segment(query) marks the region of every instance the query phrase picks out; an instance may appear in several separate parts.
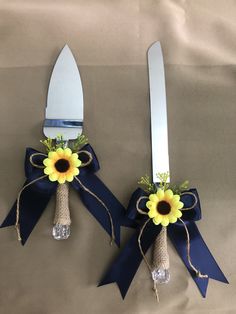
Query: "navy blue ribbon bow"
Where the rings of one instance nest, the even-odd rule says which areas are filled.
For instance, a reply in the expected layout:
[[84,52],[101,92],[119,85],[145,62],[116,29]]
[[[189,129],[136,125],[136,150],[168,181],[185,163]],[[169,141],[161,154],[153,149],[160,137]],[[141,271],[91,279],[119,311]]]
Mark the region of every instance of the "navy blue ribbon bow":
[[[101,203],[93,195],[88,193],[79,183],[80,182],[95,195],[104,202],[111,215],[114,229],[115,241],[118,246],[120,245],[120,225],[128,225],[128,220],[125,216],[125,209],[113,194],[95,174],[99,169],[99,163],[95,154],[91,146],[87,144],[80,150],[87,151],[92,157],[92,162],[85,167],[81,168],[78,177],[79,181],[75,179],[71,182],[71,186],[77,191],[84,205],[97,220],[109,235],[112,235],[112,227],[107,213]],[[56,182],[52,182],[46,177],[26,187],[22,192],[20,199],[19,221],[21,240],[22,245],[24,245],[47,205],[51,197],[56,191],[58,183]],[[34,163],[39,164],[43,164],[44,155],[37,155],[38,151],[31,148],[27,148],[25,158],[25,170],[26,180],[24,186],[36,179],[42,177],[44,174],[43,170],[33,166],[29,157],[36,153],[34,159]],[[2,228],[15,225],[16,221],[16,215],[17,201],[16,201],[0,227]],[[88,159],[87,154],[81,153],[79,156],[80,160],[85,163]]]
[[[192,209],[184,211],[181,218],[187,226],[191,241],[191,261],[200,272],[208,275],[208,278],[199,278],[190,266],[188,262],[186,248],[186,235],[184,226],[180,221],[173,224],[169,224],[167,228],[168,235],[185,265],[199,289],[203,297],[205,297],[209,278],[211,278],[228,284],[228,282],[205,243],[195,223],[197,221],[201,219],[201,210],[199,197],[196,189],[191,189],[185,192],[191,192],[182,195],[181,200],[184,204],[184,208],[192,207],[194,202],[193,197],[195,195],[197,201]],[[136,204],[140,197],[148,195],[143,190],[139,188],[133,194],[130,201],[127,212],[127,217],[133,221],[133,226],[136,227],[136,231],[112,265],[99,284],[99,286],[111,283],[116,282],[120,290],[122,297],[124,298],[143,258],[140,251],[138,243],[138,238],[140,229],[148,219],[138,213],[136,208]],[[161,229],[161,225],[156,225],[150,220],[143,232],[141,242],[142,249],[145,254],[151,245],[155,240]],[[145,208],[145,201],[140,202],[142,208]]]

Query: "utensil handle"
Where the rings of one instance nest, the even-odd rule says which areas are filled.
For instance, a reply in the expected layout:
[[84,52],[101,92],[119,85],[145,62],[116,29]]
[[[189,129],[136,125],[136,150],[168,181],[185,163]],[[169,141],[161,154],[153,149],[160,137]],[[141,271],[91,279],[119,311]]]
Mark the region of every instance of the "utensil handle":
[[63,225],[70,225],[71,223],[69,205],[69,187],[68,183],[64,183],[62,184],[58,184],[57,190],[56,193],[56,208],[55,212],[54,221],[53,220],[54,225],[58,224]]
[[153,250],[153,269],[161,269],[168,270],[169,268],[169,255],[167,249],[167,228],[163,226],[159,234],[155,240]]

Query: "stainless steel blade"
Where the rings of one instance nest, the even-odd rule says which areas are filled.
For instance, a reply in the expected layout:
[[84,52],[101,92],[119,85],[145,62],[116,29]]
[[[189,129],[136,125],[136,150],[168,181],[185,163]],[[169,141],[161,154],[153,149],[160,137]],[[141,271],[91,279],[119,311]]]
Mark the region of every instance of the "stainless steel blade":
[[151,118],[151,132],[152,154],[152,168],[153,182],[155,183],[159,182],[159,181],[156,175],[158,173],[169,172],[169,164],[168,141],[167,114],[166,101],[165,80],[163,59],[160,42],[155,42],[148,50],[149,83],[150,89],[150,96]]
[[78,135],[82,133],[83,117],[83,96],[82,85],[79,71],[75,60],[69,47],[66,45],[62,50],[54,66],[49,85],[45,117],[45,121],[43,131],[46,137],[55,138],[59,134],[63,135],[64,140],[75,139]]

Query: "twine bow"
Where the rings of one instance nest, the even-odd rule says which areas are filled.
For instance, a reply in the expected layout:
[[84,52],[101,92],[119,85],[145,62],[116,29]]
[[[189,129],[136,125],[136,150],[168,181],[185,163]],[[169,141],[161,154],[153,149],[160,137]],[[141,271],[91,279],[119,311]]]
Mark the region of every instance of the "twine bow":
[[[201,219],[201,210],[199,197],[196,189],[191,189],[181,194],[181,200],[184,204],[184,210],[182,210],[182,219],[168,225],[167,230],[168,236],[172,242],[199,289],[203,297],[205,297],[209,278],[212,278],[228,284],[228,282],[215,260],[201,236],[200,232],[194,222]],[[129,240],[103,277],[98,286],[100,286],[116,282],[124,299],[143,258],[150,272],[152,268],[145,255],[150,246],[154,244],[155,240],[162,230],[161,225],[156,225],[147,218],[147,214],[145,206],[148,195],[142,189],[138,188],[131,197],[127,211],[127,217],[133,221],[133,227],[137,229],[135,233]]]
[[[43,162],[47,155],[30,148],[26,149],[25,169],[27,180],[17,196],[16,202],[2,224],[0,228],[14,225],[16,229],[18,239],[23,244],[25,243],[48,203],[51,197],[55,193],[57,186],[57,182],[51,182],[43,172],[44,167]],[[88,144],[78,151],[79,156],[82,163],[79,175],[74,177],[74,179],[70,184],[79,194],[83,203],[103,227],[111,235],[111,244],[114,240],[119,246],[120,240],[120,225],[126,221],[128,225],[128,219],[125,218],[125,209],[99,178],[94,174],[99,168],[99,164],[95,154],[91,146]]]
[[[162,227],[162,228],[154,243],[154,249],[158,250],[153,255],[153,260],[152,264],[157,266],[159,266],[157,262],[167,258],[166,264],[170,265],[169,264],[169,258],[167,252],[167,241],[166,237],[167,237],[166,227]],[[192,262],[190,253],[191,245],[188,229],[184,221],[180,218],[177,219],[183,224],[185,229],[187,241],[186,246],[186,252],[189,265],[194,272],[195,272],[197,277],[202,278],[208,278],[208,275],[202,273],[194,266]],[[149,270],[151,275],[152,275],[153,268],[148,261],[143,251],[141,243],[141,238],[144,231],[152,218],[148,218],[145,222],[141,228],[139,233],[138,240],[139,249],[142,256]],[[185,195],[189,195],[193,197],[193,203],[191,206],[182,208],[181,210],[185,211],[193,209],[197,204],[198,200],[194,193],[190,192],[182,192],[181,196]],[[148,196],[141,196],[136,203],[136,208],[139,214],[144,215],[148,215],[147,211],[145,211],[138,206],[142,200],[149,200]],[[157,301],[159,302],[159,299],[157,287],[157,283],[154,279],[154,285],[153,289],[155,293]],[[166,255],[163,257],[162,255]]]

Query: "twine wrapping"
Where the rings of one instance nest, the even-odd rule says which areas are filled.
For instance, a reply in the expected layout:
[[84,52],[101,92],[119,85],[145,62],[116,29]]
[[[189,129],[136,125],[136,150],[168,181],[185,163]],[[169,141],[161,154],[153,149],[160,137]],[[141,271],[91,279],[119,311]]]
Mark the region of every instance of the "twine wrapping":
[[167,228],[163,226],[159,234],[155,240],[153,247],[153,265],[152,263],[153,270],[162,268],[163,269],[169,269],[169,257],[167,249]]
[[[24,167],[26,180],[17,196],[16,200],[9,211],[4,220],[0,225],[0,229],[12,226],[15,226],[18,238],[23,246],[26,242],[50,201],[51,197],[56,193],[57,187],[59,182],[50,180],[48,174],[44,173],[44,159],[48,158],[48,154],[42,153],[32,148],[28,147],[26,150]],[[130,226],[134,224],[125,214],[125,209],[115,196],[103,182],[102,180],[97,177],[96,173],[100,168],[99,162],[93,149],[88,143],[82,149],[78,151],[79,159],[83,162],[79,167],[79,173],[77,176],[82,184],[87,189],[84,189],[74,176],[74,181],[68,183],[78,194],[82,202],[86,208],[94,217],[100,225],[114,240],[117,245],[120,246],[120,231],[121,225]],[[92,192],[90,194],[88,190]],[[107,216],[109,215],[111,219]]]
[[[66,225],[68,226],[71,225],[70,211],[69,206],[69,186],[67,182],[66,183],[60,184],[58,185],[56,193],[56,206],[54,220],[53,222],[55,226],[55,224]],[[89,165],[92,161],[93,159],[92,154],[84,150],[81,150],[77,153],[79,154],[83,153],[87,155],[88,157],[88,161],[81,164],[80,167],[84,167]]]
[[192,264],[190,252],[191,249],[190,238],[189,232],[187,226],[183,220],[179,218],[179,219],[183,225],[185,229],[187,241],[187,247],[186,249],[187,253],[187,257],[189,265],[191,268],[195,273],[197,277],[202,278],[208,278],[208,276],[207,274],[203,274]]
[[[135,227],[137,228],[135,233],[133,234],[120,253],[105,273],[103,277],[99,282],[99,286],[116,283],[123,299],[124,299],[139,268],[142,261],[146,262],[145,255],[148,250],[155,241],[162,228],[161,224],[156,225],[146,215],[148,210],[145,206],[145,199],[138,204],[142,212],[146,212],[145,217],[137,208],[137,200],[144,196],[147,197],[147,193],[139,188],[132,194],[127,210],[127,217],[132,220]],[[206,293],[209,281],[208,278],[216,280],[220,282],[228,284],[228,281],[210,251],[201,235],[196,224],[201,218],[201,211],[200,200],[196,189],[189,189],[182,200],[184,204],[184,208],[192,207],[194,202],[196,206],[191,210],[183,210],[182,219],[187,226],[189,237],[191,240],[191,258],[194,265],[209,277],[199,278],[189,265],[189,261],[187,257],[187,252],[186,233],[183,225],[179,219],[176,223],[172,223],[167,227],[168,237],[171,241],[198,288],[202,296],[206,298]],[[192,193],[195,194],[197,202],[194,201],[195,197],[191,197]]]
[[[54,219],[53,223],[56,224],[66,225],[70,225],[71,223],[69,205],[69,186],[67,182],[62,184],[58,184],[56,194],[56,207]],[[103,201],[94,193],[89,189],[80,181],[78,177],[74,178],[85,191],[94,197],[105,209],[109,217],[111,228],[111,246],[115,240],[115,233],[113,220],[109,209]],[[44,175],[30,182],[22,188],[18,195],[17,199],[17,203],[16,216],[15,226],[17,233],[18,240],[21,241],[21,235],[19,222],[20,206],[20,200],[21,194],[24,190],[26,188],[32,184],[42,179],[47,177],[47,175]],[[43,169],[45,167],[42,165],[36,164],[33,160],[34,157],[39,156],[43,156],[47,157],[47,155],[42,153],[34,153],[30,155],[29,160],[32,166],[39,169]],[[88,156],[88,161],[82,163],[80,167],[85,167],[89,165],[92,161],[93,157],[91,153],[85,150],[81,150],[77,154],[83,153]]]
[[68,183],[64,183],[58,185],[56,193],[56,207],[54,219],[53,223],[56,224],[66,225],[70,225],[71,223],[69,205],[69,187]]
[[[155,241],[153,247],[153,261],[152,259],[153,265],[153,270],[156,269],[161,269],[161,268],[166,270],[169,269],[169,257],[167,247],[167,228],[163,226],[162,227],[161,232],[160,232]],[[189,210],[193,209],[196,205],[198,200],[197,199],[195,195],[191,192],[184,192],[180,195],[190,195],[194,198],[194,202],[192,206],[181,209],[182,210]],[[189,264],[192,268],[192,265],[190,257],[190,249],[188,251],[188,247],[190,248],[190,239],[188,235],[188,231],[186,226],[185,228],[187,237],[187,242],[188,258]],[[183,223],[181,219],[179,220]]]
[[[146,227],[150,220],[149,218],[144,224],[140,230],[138,238],[138,243],[141,254],[151,274],[154,269],[158,269],[162,268],[166,270],[169,269],[169,257],[167,249],[167,228],[163,226],[159,234],[156,238],[154,242],[153,252],[152,267],[146,258],[142,248],[141,242],[141,238],[144,231]],[[208,278],[208,275],[202,273],[192,264],[190,252],[191,245],[190,240],[188,229],[186,225],[183,220],[179,218],[179,220],[184,226],[186,234],[186,250],[188,263],[191,268],[195,273],[197,277],[202,278]],[[136,208],[139,213],[143,215],[147,215],[148,213],[139,208],[139,203],[144,199],[149,199],[145,196],[141,196],[136,203]],[[194,202],[192,206],[182,209],[185,210],[189,210],[193,209],[197,202],[196,196],[191,192],[185,192],[181,194],[190,195],[194,197]],[[159,302],[159,298],[157,286],[157,281],[154,280],[154,284],[153,289],[156,296],[157,302]]]

